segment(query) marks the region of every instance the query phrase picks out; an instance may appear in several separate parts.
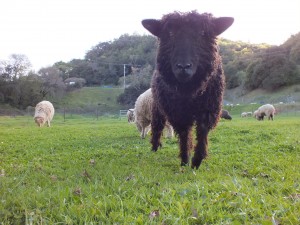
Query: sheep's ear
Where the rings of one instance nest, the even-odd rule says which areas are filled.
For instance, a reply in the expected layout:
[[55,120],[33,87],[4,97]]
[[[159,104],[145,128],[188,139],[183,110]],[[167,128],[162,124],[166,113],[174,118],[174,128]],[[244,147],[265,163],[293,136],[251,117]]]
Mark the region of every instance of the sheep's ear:
[[216,36],[221,34],[222,33],[232,25],[234,21],[234,18],[230,17],[218,17],[220,18],[216,18],[214,21],[215,29],[214,27],[215,34]]
[[161,32],[161,25],[160,20],[150,19],[144,19],[146,20],[142,20],[142,24],[144,27],[145,28],[151,33],[156,36],[159,37],[159,36]]

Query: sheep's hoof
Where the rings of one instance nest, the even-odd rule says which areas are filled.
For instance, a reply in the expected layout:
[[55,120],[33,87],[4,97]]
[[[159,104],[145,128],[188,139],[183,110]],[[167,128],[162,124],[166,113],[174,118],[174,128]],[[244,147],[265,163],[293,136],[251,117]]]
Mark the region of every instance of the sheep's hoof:
[[189,166],[189,163],[187,162],[188,163],[184,162],[181,162],[180,166]]
[[192,161],[192,163],[191,168],[194,169],[198,169],[202,161],[202,159],[197,159],[193,158]]
[[159,145],[156,147],[152,147],[152,151],[156,152],[158,149],[159,148],[163,147],[162,146],[162,144],[160,142]]

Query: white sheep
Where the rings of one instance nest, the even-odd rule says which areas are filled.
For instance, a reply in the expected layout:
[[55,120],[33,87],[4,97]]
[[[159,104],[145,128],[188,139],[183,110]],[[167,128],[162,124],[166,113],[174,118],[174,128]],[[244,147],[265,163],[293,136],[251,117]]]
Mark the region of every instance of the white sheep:
[[133,123],[135,118],[134,117],[134,109],[129,109],[127,112],[128,123]]
[[35,108],[35,112],[34,119],[36,123],[39,127],[42,127],[47,121],[47,126],[50,127],[50,123],[53,118],[54,114],[55,111],[53,106],[51,102],[47,101],[42,101],[38,103]]
[[[137,127],[137,128],[141,134],[141,138],[145,138],[146,134],[151,130],[151,122],[153,98],[152,95],[151,88],[150,88],[140,95],[137,99],[135,103],[134,115],[135,117],[134,121]],[[168,123],[170,122],[166,122],[167,133],[166,137],[170,138],[174,136],[174,132],[172,126]]]
[[265,115],[266,117],[267,115],[268,120],[273,120],[275,112],[275,109],[273,105],[269,104],[267,104],[260,106],[253,114],[253,116],[258,120],[263,120]]
[[247,116],[248,117],[252,117],[252,112],[246,112]]
[[242,119],[244,117],[247,117],[247,112],[242,112],[241,115]]
[[242,119],[244,117],[252,117],[252,112],[242,112],[241,115]]
[[257,119],[259,118],[257,118],[258,116],[258,110],[255,110],[253,113],[253,117]]

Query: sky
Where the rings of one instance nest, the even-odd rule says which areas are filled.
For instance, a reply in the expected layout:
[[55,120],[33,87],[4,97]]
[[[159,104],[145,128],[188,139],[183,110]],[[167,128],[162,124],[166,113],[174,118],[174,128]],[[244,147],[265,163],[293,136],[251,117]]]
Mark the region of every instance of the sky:
[[43,67],[50,66],[59,61],[69,62],[73,59],[83,59],[87,51],[101,42],[112,41],[124,34],[141,34],[139,35],[150,34],[141,24],[142,19],[159,19],[165,14],[175,11],[183,12],[196,10],[200,13],[206,12],[211,13],[216,17],[227,16],[234,17],[235,21],[233,25],[220,36],[233,41],[242,41],[255,44],[264,43],[275,45],[279,45],[283,43],[292,35],[300,32],[300,0],[294,0],[178,0],[59,0],[0,0],[0,60],[8,60],[11,54],[23,54],[27,56],[32,65],[32,69],[36,71]]

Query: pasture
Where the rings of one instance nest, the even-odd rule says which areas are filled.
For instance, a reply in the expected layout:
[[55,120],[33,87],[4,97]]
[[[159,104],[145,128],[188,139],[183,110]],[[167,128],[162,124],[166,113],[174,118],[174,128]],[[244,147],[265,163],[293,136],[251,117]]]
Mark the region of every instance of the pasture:
[[300,224],[300,118],[293,116],[276,116],[274,121],[257,121],[252,118],[233,117],[232,121],[220,121],[217,127],[209,135],[209,157],[203,162],[198,170],[193,170],[189,167],[180,167],[179,151],[176,138],[163,140],[163,146],[155,153],[150,151],[149,135],[142,141],[133,123],[128,124],[126,119],[104,118],[98,120],[91,118],[75,117],[64,119],[57,114],[49,127],[38,128],[34,123],[32,117],[0,117],[0,224],[114,224],[183,224]]

